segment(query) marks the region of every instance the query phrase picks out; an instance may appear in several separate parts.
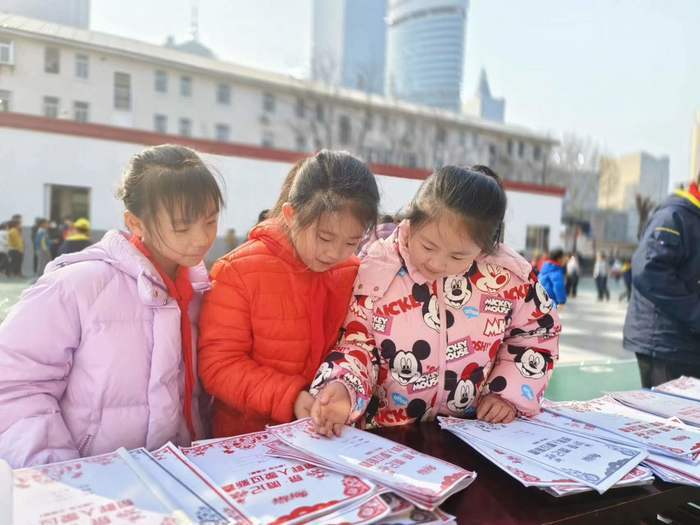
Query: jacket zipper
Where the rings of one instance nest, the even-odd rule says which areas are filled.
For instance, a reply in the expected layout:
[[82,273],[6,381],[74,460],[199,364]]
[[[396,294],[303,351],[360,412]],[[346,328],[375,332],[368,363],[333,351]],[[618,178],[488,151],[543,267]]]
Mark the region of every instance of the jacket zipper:
[[440,340],[438,361],[437,365],[438,379],[438,391],[436,395],[436,404],[431,410],[436,418],[443,403],[444,391],[444,374],[443,365],[446,365],[447,331],[447,313],[443,293],[443,279],[439,279],[436,283],[436,294],[438,301],[438,306],[440,318]]
[[87,434],[81,441],[81,442],[78,448],[79,455],[82,457],[84,455],[83,453],[87,447],[93,436],[92,434]]

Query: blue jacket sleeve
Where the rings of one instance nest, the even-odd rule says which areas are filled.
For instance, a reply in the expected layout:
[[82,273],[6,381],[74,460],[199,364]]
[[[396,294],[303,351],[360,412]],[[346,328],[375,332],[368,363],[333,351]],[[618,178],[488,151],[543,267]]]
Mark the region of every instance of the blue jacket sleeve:
[[689,290],[685,282],[679,277],[676,269],[683,264],[689,255],[684,236],[684,225],[677,212],[672,209],[662,209],[653,216],[647,226],[639,247],[632,258],[632,284],[639,293],[650,301],[667,316],[688,327],[689,331],[698,332],[700,325],[700,302],[696,294]]
[[564,271],[557,271],[553,273],[552,277],[555,299],[556,303],[562,305],[566,303],[567,299],[566,287],[565,284]]

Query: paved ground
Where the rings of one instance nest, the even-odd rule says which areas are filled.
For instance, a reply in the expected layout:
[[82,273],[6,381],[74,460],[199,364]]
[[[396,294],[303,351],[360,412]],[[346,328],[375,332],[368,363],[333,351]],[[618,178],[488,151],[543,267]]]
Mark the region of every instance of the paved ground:
[[[626,303],[617,301],[622,289],[611,286],[612,301],[603,303],[597,302],[592,279],[584,279],[581,284],[578,297],[569,301],[561,313],[563,331],[560,341],[560,362],[556,369],[547,396],[553,399],[588,399],[596,396],[607,390],[638,388],[640,386],[636,362],[633,355],[622,350],[622,331],[626,310]],[[0,320],[4,319],[9,309],[17,300],[22,290],[28,286],[30,281],[10,281],[0,276]]]
[[561,313],[563,331],[560,340],[560,360],[546,395],[555,400],[572,399],[590,399],[607,391],[639,388],[640,384],[637,364],[633,354],[622,349],[622,331],[628,303],[617,300],[623,288],[611,282],[611,301],[598,303],[592,279],[583,279],[577,299],[570,300]]
[[9,280],[3,276],[0,276],[0,321],[2,321],[6,316],[11,306],[18,300],[22,290],[26,288],[29,285],[30,281],[24,280],[14,280],[16,279]]

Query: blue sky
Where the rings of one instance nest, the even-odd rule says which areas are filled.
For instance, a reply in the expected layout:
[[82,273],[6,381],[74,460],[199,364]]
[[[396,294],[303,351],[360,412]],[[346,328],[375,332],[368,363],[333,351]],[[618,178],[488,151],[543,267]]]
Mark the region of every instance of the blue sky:
[[[486,67],[493,93],[507,99],[506,120],[558,136],[569,131],[596,139],[606,152],[617,155],[644,149],[653,155],[670,155],[672,184],[690,178],[690,142],[695,113],[700,110],[700,46],[696,37],[700,28],[700,0],[471,0],[468,14],[464,90],[470,96],[474,91],[481,66]],[[200,0],[200,37],[221,59],[301,76],[308,69],[310,46],[311,0]],[[182,40],[189,33],[190,0],[92,0],[92,28],[161,44],[169,33]]]

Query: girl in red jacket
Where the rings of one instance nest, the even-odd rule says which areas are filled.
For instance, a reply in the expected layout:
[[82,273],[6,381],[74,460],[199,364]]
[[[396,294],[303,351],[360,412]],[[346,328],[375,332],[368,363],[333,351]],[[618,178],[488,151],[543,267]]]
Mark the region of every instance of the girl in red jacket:
[[280,423],[308,416],[314,398],[307,391],[318,367],[336,341],[350,302],[353,284],[359,263],[354,254],[361,239],[376,222],[379,194],[374,177],[365,164],[347,153],[323,150],[316,155],[302,160],[289,172],[271,218],[252,229],[247,242],[219,260],[212,270],[212,289],[205,298],[200,320],[199,371],[204,388],[214,396],[213,432],[216,437],[259,431],[269,422]]

